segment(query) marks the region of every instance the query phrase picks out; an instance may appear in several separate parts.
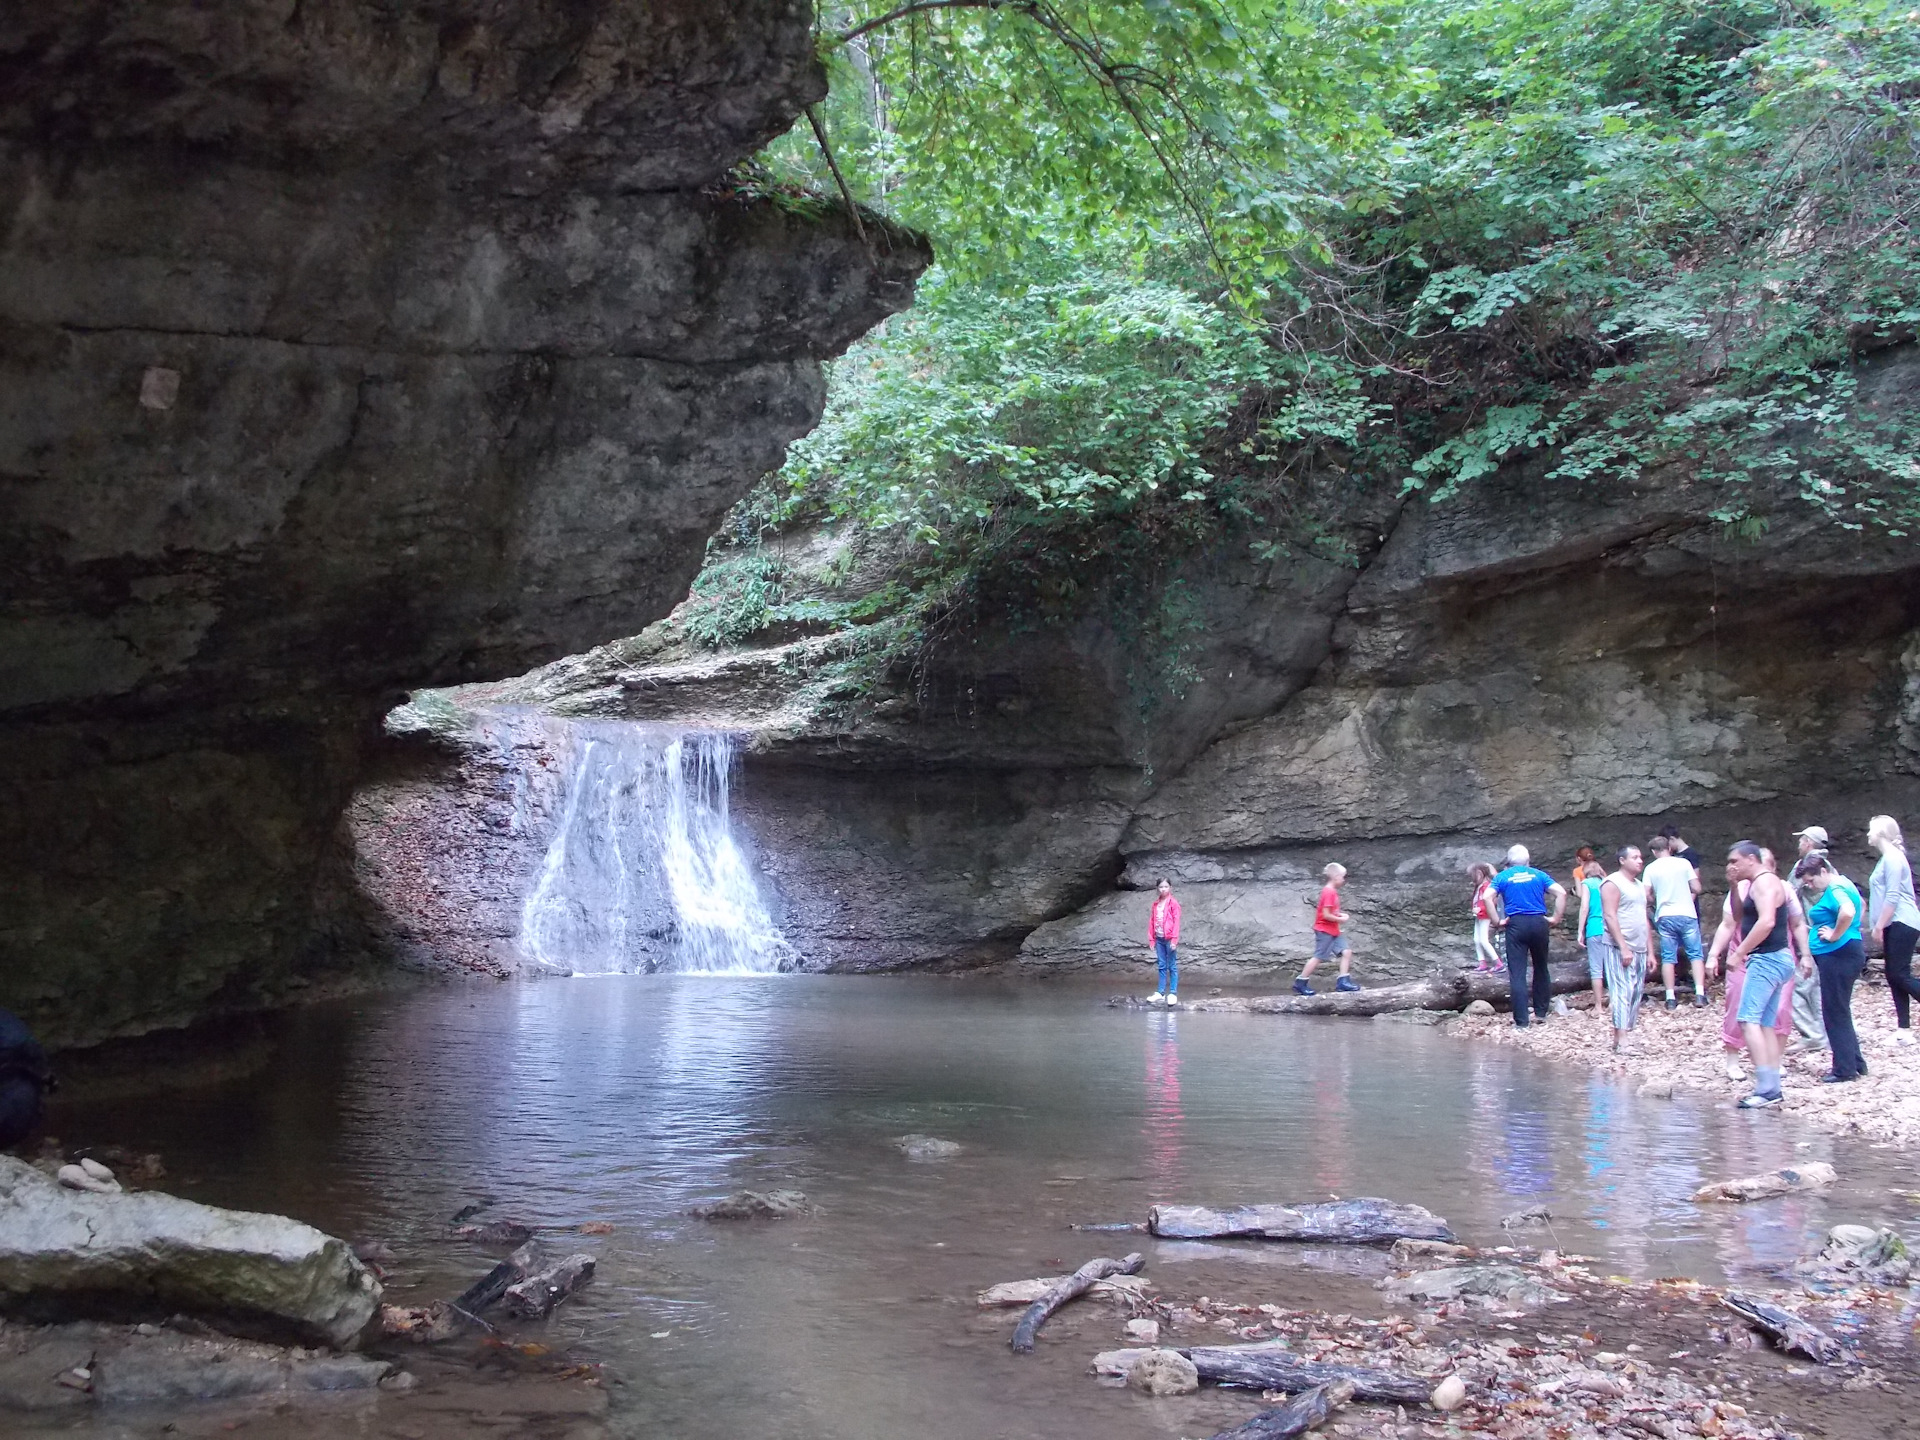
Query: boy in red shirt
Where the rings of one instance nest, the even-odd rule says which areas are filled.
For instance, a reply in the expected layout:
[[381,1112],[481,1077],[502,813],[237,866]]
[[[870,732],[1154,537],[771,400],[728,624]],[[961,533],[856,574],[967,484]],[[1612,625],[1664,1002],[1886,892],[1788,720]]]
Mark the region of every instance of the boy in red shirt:
[[1314,952],[1293,985],[1294,994],[1311,995],[1315,993],[1308,980],[1323,959],[1337,958],[1339,972],[1335,987],[1336,991],[1351,992],[1362,988],[1349,975],[1352,952],[1342,933],[1343,923],[1349,918],[1342,908],[1339,892],[1347,876],[1346,868],[1336,862],[1325,866],[1326,884],[1321,891],[1314,918]]

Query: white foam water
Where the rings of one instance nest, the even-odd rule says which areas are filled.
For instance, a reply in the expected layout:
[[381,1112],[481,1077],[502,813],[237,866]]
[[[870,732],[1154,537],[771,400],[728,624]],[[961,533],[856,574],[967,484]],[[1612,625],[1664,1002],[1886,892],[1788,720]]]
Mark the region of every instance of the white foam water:
[[666,970],[718,974],[764,974],[791,968],[795,954],[773,919],[747,857],[731,830],[729,784],[734,755],[730,737],[709,733],[674,734],[612,723],[575,726],[576,758],[564,789],[559,823],[522,911],[519,943],[523,953],[549,969],[578,974],[632,973]]

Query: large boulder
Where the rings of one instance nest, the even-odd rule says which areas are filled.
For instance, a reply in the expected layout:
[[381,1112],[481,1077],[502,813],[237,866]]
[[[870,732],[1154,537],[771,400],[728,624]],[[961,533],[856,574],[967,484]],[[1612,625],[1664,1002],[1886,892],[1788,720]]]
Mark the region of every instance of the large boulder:
[[0,1155],[0,1310],[39,1321],[77,1318],[148,1319],[183,1312],[241,1334],[350,1349],[378,1308],[381,1288],[344,1242],[288,1217],[219,1209],[157,1192],[90,1194],[66,1189],[23,1161]]

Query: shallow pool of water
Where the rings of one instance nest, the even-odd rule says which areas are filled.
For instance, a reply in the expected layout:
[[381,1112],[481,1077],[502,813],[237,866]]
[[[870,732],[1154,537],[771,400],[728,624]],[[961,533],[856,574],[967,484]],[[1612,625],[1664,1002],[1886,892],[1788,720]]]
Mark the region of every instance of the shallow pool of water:
[[[1376,1251],[1160,1243],[1143,1236],[1072,1233],[1068,1223],[1143,1219],[1154,1202],[1248,1203],[1380,1194],[1432,1207],[1471,1243],[1500,1244],[1502,1215],[1545,1202],[1556,1227],[1524,1238],[1598,1256],[1618,1274],[1734,1277],[1783,1268],[1833,1222],[1909,1220],[1896,1159],[1763,1115],[1637,1097],[1613,1081],[1403,1024],[1109,1010],[1095,989],[974,979],[656,975],[427,988],[288,1016],[271,1066],[241,1083],[111,1102],[68,1102],[55,1116],[66,1143],[120,1143],[164,1153],[174,1191],[222,1205],[287,1212],[350,1238],[385,1240],[400,1256],[394,1301],[417,1303],[455,1293],[489,1262],[480,1251],[442,1238],[455,1210],[489,1196],[496,1215],[551,1228],[610,1221],[612,1235],[549,1240],[598,1253],[599,1277],[550,1321],[550,1337],[608,1365],[618,1429],[679,1437],[1138,1436],[1192,1434],[1193,1413],[1099,1387],[1083,1373],[1093,1351],[1120,1343],[1120,1317],[1095,1305],[1063,1312],[1031,1361],[1006,1352],[1015,1312],[979,1313],[972,1296],[992,1282],[1060,1272],[1092,1256],[1141,1248],[1161,1289],[1364,1310],[1385,1261]],[[1800,1160],[1831,1159],[1844,1178],[1832,1194],[1726,1208],[1690,1204],[1696,1185]],[[724,1225],[690,1219],[687,1207],[739,1188],[801,1188],[819,1208],[807,1221]],[[911,1131],[959,1141],[963,1152],[945,1161],[909,1161],[890,1142]]]

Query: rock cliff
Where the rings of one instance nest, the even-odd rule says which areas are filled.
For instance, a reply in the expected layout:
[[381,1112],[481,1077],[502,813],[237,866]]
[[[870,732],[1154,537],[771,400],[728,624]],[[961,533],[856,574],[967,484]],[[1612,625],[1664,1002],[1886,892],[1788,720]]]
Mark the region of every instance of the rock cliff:
[[19,13],[0,36],[0,571],[0,805],[0,998],[62,1042],[148,1028],[329,980],[363,948],[338,824],[381,716],[410,688],[507,674],[639,629],[681,597],[722,514],[818,418],[822,360],[909,299],[925,242],[870,222],[862,245],[844,214],[738,193],[725,173],[825,92],[805,0],[258,1],[210,7],[187,0],[54,0]]
[[[1868,815],[1920,806],[1920,557],[1909,541],[1837,527],[1789,495],[1745,496],[1767,519],[1759,534],[1736,535],[1718,518],[1728,498],[1680,474],[1656,475],[1634,490],[1542,485],[1543,456],[1443,504],[1355,490],[1330,517],[1358,559],[1349,567],[1298,557],[1258,563],[1241,548],[1195,558],[1187,579],[1206,623],[1187,660],[1198,678],[1177,698],[1144,709],[1127,684],[1119,638],[1098,613],[1050,630],[981,634],[943,650],[918,686],[848,706],[808,682],[828,642],[810,639],[716,655],[661,650],[646,636],[455,698],[462,704],[739,731],[751,744],[733,798],[808,966],[855,969],[1009,958],[1041,973],[1144,960],[1145,891],[1161,873],[1176,879],[1187,906],[1184,957],[1205,975],[1243,975],[1304,958],[1319,868],[1336,857],[1350,867],[1349,903],[1364,976],[1388,977],[1471,960],[1465,867],[1520,839],[1559,874],[1582,843],[1606,852],[1675,819],[1708,855],[1744,833],[1781,847],[1805,823],[1827,824],[1857,874]],[[445,748],[361,799],[360,856],[400,926],[422,944],[512,965],[518,894],[549,824],[540,803],[507,817],[518,774],[566,770],[551,739],[501,747],[449,712]],[[432,918],[407,897],[461,884],[437,858],[448,837],[485,835],[493,849],[485,904]],[[1920,404],[1920,357],[1911,348],[1884,356],[1863,379],[1865,404]],[[403,812],[414,829],[413,870],[399,863],[390,820]]]

